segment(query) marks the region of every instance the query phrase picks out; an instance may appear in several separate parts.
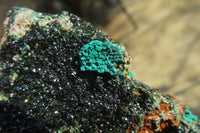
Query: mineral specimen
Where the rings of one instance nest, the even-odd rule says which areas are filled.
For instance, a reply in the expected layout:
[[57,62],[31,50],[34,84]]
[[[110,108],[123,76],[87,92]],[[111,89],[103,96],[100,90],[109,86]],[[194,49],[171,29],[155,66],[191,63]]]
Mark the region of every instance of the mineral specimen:
[[131,61],[122,44],[115,42],[95,28],[89,23],[85,22],[78,17],[65,11],[60,14],[54,15],[34,12],[33,10],[25,8],[14,8],[8,12],[4,25],[5,27],[5,33],[0,44],[1,48],[0,53],[1,58],[0,63],[0,132],[7,133],[36,133],[40,132],[77,133],[139,133],[150,132],[148,133],[161,132],[181,133],[190,132],[199,132],[200,124],[197,117],[194,116],[185,105],[174,98],[163,93],[136,80],[133,76],[128,67]]

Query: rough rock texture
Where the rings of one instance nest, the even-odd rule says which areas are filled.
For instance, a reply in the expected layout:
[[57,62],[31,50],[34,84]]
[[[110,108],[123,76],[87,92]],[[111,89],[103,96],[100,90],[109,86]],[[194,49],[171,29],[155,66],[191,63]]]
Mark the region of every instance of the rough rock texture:
[[[18,133],[33,132],[71,132],[82,132],[116,133],[135,132],[142,133],[146,131],[151,133],[156,132],[199,132],[200,124],[197,117],[193,115],[185,105],[176,99],[142,83],[135,79],[129,70],[130,59],[122,44],[115,42],[90,24],[85,22],[76,16],[67,12],[54,15],[38,13],[26,8],[14,8],[8,12],[5,22],[5,33],[0,44],[1,48],[0,53],[1,60],[0,75],[0,132]],[[86,52],[93,61],[87,60],[85,65]],[[81,69],[83,65],[91,66],[92,69]],[[115,72],[106,70],[110,64]],[[94,68],[98,65],[103,71],[99,71]],[[95,56],[95,51],[97,55],[101,52],[101,56]],[[90,50],[86,50],[87,46]]]
[[[194,0],[174,0],[172,1],[166,0],[107,0],[35,0],[0,0],[0,37],[2,37],[3,31],[3,22],[7,12],[11,8],[15,6],[22,7],[28,7],[37,11],[47,12],[56,14],[64,10],[69,10],[80,15],[94,24],[99,26],[99,27],[103,32],[108,34],[111,38],[124,44],[132,57],[134,57],[134,63],[131,64],[131,69],[137,79],[153,87],[158,88],[169,94],[174,96],[187,104],[192,112],[200,117],[200,96],[199,98],[200,92],[199,90],[200,86],[200,71],[199,67],[200,65],[199,38],[200,28],[199,26],[200,20],[199,16],[200,12],[200,0]],[[106,22],[104,26],[101,22]],[[137,29],[135,30],[135,25],[137,25]],[[110,22],[106,20],[109,18]],[[121,2],[122,6],[118,3]]]

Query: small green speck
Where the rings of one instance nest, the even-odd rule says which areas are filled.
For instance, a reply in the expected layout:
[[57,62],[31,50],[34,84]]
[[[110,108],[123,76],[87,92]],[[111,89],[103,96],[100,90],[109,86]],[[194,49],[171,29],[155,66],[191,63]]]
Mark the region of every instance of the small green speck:
[[140,113],[139,118],[142,118],[146,115],[142,114],[141,114]]
[[68,127],[66,126],[60,127],[60,130],[59,128],[58,133],[66,133],[64,132],[71,133],[80,133],[79,129],[77,128],[82,126],[80,125],[76,127],[70,127],[72,126]]
[[184,119],[189,122],[194,123],[198,121],[198,117],[192,114],[192,113],[189,109],[187,105],[186,107],[183,118]]
[[9,80],[13,83],[16,79],[17,81],[18,75],[16,72],[13,72],[10,76],[9,74]]
[[37,18],[37,15],[31,15],[32,18]]
[[16,10],[21,10],[25,8],[22,7],[15,7]]
[[15,40],[16,41],[18,41],[20,38],[20,36],[15,34],[8,34],[8,38],[9,37]]
[[129,72],[129,75],[131,79],[135,76],[134,75],[132,72]]
[[3,92],[0,92],[0,101],[8,101],[8,97],[5,96]]

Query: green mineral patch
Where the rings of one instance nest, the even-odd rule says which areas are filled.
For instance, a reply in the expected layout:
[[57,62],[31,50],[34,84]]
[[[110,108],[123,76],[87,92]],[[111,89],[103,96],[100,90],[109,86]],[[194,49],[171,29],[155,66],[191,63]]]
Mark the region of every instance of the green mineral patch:
[[192,113],[189,109],[187,105],[186,107],[183,118],[184,119],[189,122],[194,123],[198,121],[198,117],[192,114]]
[[115,66],[118,64],[123,63],[123,57],[121,53],[121,51],[117,46],[117,45],[110,42],[103,42],[96,40],[94,40],[87,44],[82,47],[82,49],[79,53],[82,63],[82,65],[80,69],[83,71],[95,71],[101,73],[109,72],[111,75],[115,75],[119,72],[118,71]]
[[13,83],[16,79],[17,81],[18,75],[16,72],[13,72],[10,76],[9,74],[9,80]]
[[3,92],[0,92],[0,101],[8,101],[8,96],[7,98]]
[[68,127],[65,126],[61,127],[58,131],[58,133],[66,133],[64,132],[71,133],[80,133],[79,128],[81,126],[74,127],[76,128],[72,127]]
[[132,72],[129,72],[129,75],[131,79],[135,76],[134,75]]

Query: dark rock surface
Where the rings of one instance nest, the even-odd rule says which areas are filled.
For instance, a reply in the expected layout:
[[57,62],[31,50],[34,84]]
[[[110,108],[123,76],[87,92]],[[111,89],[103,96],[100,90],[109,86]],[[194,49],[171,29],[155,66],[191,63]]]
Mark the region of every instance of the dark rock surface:
[[[85,22],[78,17],[67,12],[63,12],[55,15],[38,13],[26,8],[14,8],[8,12],[5,22],[5,33],[0,43],[1,48],[0,55],[1,59],[0,102],[0,132],[59,132],[82,132],[108,132],[115,133],[136,132],[141,133],[146,131],[151,132],[198,132],[200,127],[199,121],[196,118],[185,105],[174,98],[163,93],[138,81],[134,78],[129,70],[130,59],[122,44],[115,42],[90,24]],[[100,72],[92,68],[98,65],[86,64],[91,66],[92,70],[81,70],[81,67],[84,63],[81,57],[84,52],[80,53],[84,46],[88,45],[95,40],[102,43],[108,45],[108,47],[101,45],[91,46],[93,53],[101,51],[102,57],[93,56],[97,63],[103,64],[104,71]],[[112,64],[113,69],[116,73],[113,74],[107,71],[108,65]],[[116,54],[121,59],[108,58]],[[90,64],[95,61],[88,61]],[[107,54],[109,50],[110,55]],[[106,47],[106,53],[104,52]]]
[[[200,118],[200,96],[199,98],[200,92],[199,90],[200,86],[200,61],[200,53],[199,51],[200,47],[199,34],[200,30],[199,26],[200,20],[198,16],[200,13],[200,0],[192,0],[189,2],[186,0],[175,0],[171,1],[167,0],[148,0],[150,1],[142,0],[139,1],[133,0],[57,0],[0,0],[0,37],[2,37],[3,31],[3,22],[6,16],[8,10],[15,6],[20,7],[27,7],[37,11],[56,14],[62,11],[70,11],[90,22],[101,30],[114,40],[124,44],[131,57],[134,57],[134,63],[131,64],[131,70],[137,79],[155,88],[157,88],[179,99],[189,106],[190,110]],[[106,25],[100,24],[102,22],[106,22]],[[77,9],[78,6],[82,7]]]

